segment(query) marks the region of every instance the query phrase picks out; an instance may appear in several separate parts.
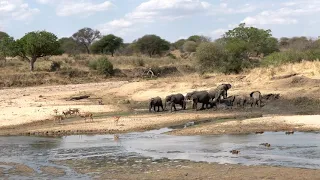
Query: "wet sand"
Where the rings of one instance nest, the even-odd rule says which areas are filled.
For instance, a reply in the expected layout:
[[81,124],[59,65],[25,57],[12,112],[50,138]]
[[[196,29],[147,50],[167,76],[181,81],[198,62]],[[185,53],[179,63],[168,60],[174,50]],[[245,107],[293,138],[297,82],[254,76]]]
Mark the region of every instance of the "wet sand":
[[264,179],[276,179],[280,180],[291,179],[295,180],[308,179],[319,179],[320,175],[320,170],[303,169],[279,167],[261,166],[248,166],[212,163],[212,164],[200,162],[193,162],[185,160],[168,160],[170,159],[153,160],[146,158],[138,160],[133,158],[125,161],[120,158],[116,160],[106,162],[102,159],[71,160],[63,161],[59,162],[59,164],[65,164],[69,166],[79,173],[83,174],[94,173],[94,179],[109,179],[130,180],[153,179],[162,179],[166,180],[173,179],[179,179],[183,180],[188,179],[192,180],[197,179],[201,180],[214,179],[222,179],[226,180],[243,179],[249,180]]

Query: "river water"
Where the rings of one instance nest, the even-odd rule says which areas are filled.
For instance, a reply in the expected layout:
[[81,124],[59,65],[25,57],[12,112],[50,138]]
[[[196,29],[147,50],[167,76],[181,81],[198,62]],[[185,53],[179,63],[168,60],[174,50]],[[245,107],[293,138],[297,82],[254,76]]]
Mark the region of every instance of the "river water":
[[[174,136],[162,134],[173,129],[164,127],[163,129],[145,132],[120,134],[119,139],[115,141],[113,135],[81,135],[67,136],[58,138],[36,137],[0,137],[0,162],[12,162],[26,165],[38,172],[41,166],[52,166],[65,169],[66,174],[65,178],[71,178],[86,179],[86,176],[77,174],[67,167],[60,166],[52,163],[52,161],[71,159],[77,159],[93,157],[106,156],[114,157],[121,156],[131,156],[133,155],[156,158],[182,159],[198,161],[251,165],[266,165],[320,169],[320,133],[308,133],[296,132],[292,135],[287,135],[283,132],[265,132],[264,134],[232,135],[196,136]],[[236,155],[229,153],[233,148],[241,152]],[[259,145],[262,143],[271,143],[270,147]],[[0,168],[6,168],[0,165]]]

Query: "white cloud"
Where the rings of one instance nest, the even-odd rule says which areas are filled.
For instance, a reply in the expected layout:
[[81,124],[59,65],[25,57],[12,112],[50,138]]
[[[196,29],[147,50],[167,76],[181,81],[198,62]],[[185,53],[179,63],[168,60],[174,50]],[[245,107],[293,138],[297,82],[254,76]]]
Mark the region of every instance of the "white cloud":
[[142,3],[131,12],[127,14],[121,19],[111,21],[104,24],[98,25],[97,27],[101,32],[106,33],[115,32],[119,31],[123,33],[130,32],[128,28],[130,25],[131,29],[135,24],[142,23],[150,23],[159,20],[171,21],[200,13],[206,12],[210,9],[212,5],[206,1],[194,0],[149,0],[149,1]]
[[0,0],[0,19],[2,28],[8,25],[10,21],[15,20],[21,20],[26,21],[26,23],[31,20],[33,16],[40,12],[40,10],[36,8],[33,8],[29,7],[29,4],[25,3],[24,0],[12,0],[8,1],[4,0]]
[[55,0],[36,0],[38,3],[43,4],[47,4],[54,1]]
[[94,13],[108,10],[114,6],[110,1],[106,1],[98,4],[95,4],[90,1],[86,1],[82,0],[83,1],[63,1],[58,5],[57,10],[57,15],[60,16],[68,16],[81,14],[80,15],[86,16],[90,15]]
[[242,22],[243,22],[249,25],[265,25],[274,24],[281,25],[296,24],[298,23],[300,18],[304,16],[314,15],[316,13],[320,13],[320,1],[316,0],[295,0],[297,1],[293,1],[282,3],[278,7],[278,9],[270,10],[266,10],[254,16],[250,16],[245,18]]
[[29,8],[29,5],[25,3],[20,5],[18,10],[14,12],[12,12],[12,15],[13,19],[18,20],[27,20],[31,18],[36,14],[40,12],[40,10],[36,8]]
[[221,29],[217,29],[211,32],[212,35],[216,37],[223,35],[227,30],[228,29],[219,28]]

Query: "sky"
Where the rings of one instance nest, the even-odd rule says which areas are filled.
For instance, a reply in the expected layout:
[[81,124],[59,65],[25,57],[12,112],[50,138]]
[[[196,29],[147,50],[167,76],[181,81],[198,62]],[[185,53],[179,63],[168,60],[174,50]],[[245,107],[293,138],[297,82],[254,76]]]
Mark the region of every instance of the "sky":
[[114,34],[123,38],[125,42],[130,42],[146,34],[155,34],[171,42],[197,34],[211,37],[213,39],[219,38],[225,32],[235,27],[241,23],[246,23],[247,26],[252,26],[265,29],[271,29],[273,36],[278,38],[283,37],[304,36],[316,38],[320,35],[320,20],[318,16],[320,12],[320,0],[219,0],[107,0],[0,0],[0,30],[5,32],[17,39],[22,37],[25,33],[40,30],[45,30],[56,34],[59,38],[64,37],[69,37],[80,29],[86,27],[99,30],[103,34]]

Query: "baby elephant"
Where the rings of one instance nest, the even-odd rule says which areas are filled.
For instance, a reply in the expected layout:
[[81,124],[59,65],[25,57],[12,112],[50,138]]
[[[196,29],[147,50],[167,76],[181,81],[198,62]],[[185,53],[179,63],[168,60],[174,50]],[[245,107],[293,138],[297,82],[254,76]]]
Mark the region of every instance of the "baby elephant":
[[261,107],[261,102],[262,96],[260,91],[254,91],[250,93],[250,99],[251,107],[256,106]]
[[162,100],[159,96],[152,98],[151,97],[149,104],[149,112],[151,112],[152,107],[156,113],[156,107],[157,105],[158,109],[157,111],[158,113],[161,106],[163,112],[164,110]]
[[178,93],[180,94],[174,94],[170,95],[165,98],[165,110],[166,108],[167,102],[169,102],[171,111],[172,113],[172,109],[173,107],[176,112],[176,106],[174,105],[178,104],[182,107],[181,108],[185,110],[186,108],[186,103],[185,98],[182,94]]

